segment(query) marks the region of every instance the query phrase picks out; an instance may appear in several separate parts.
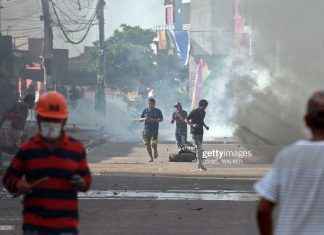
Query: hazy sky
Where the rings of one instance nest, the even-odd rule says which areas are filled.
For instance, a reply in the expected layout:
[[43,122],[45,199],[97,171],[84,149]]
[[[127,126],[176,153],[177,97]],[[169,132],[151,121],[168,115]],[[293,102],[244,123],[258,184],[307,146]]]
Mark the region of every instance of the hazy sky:
[[121,23],[133,25],[139,25],[145,28],[151,28],[158,25],[163,25],[165,21],[164,18],[164,7],[161,0],[121,0],[115,1],[111,0],[107,0],[106,3],[105,17],[106,19],[106,29],[109,36]]
[[[163,25],[165,21],[164,17],[164,7],[161,0],[120,0],[116,1],[112,0],[106,0],[105,15],[105,32],[106,38],[112,35],[115,29],[119,28],[120,24],[138,25],[144,28],[152,28],[155,26]],[[98,27],[95,26],[90,32],[89,35],[85,41],[84,45],[92,45],[91,41],[92,42],[98,40]]]
[[[164,7],[161,0],[120,0],[116,1],[110,0],[106,0],[105,13],[105,26],[106,38],[110,36],[121,24],[138,25],[144,28],[152,28],[155,26],[164,24]],[[15,37],[21,37],[25,36],[30,37],[41,37],[43,32],[43,22],[39,20],[39,16],[42,14],[40,0],[0,0],[1,4],[4,8],[1,11],[1,27],[3,34],[13,35]],[[54,31],[55,38],[54,45],[55,48],[66,48],[70,49],[70,56],[75,56],[80,54],[83,50],[83,45],[92,45],[92,42],[98,40],[98,26],[93,26],[84,42],[82,44],[73,46],[65,42],[59,38],[63,36],[57,32],[59,31]],[[66,2],[72,0],[59,0],[53,2],[58,2],[62,8],[67,7],[74,2]],[[86,5],[92,0],[79,0]],[[93,5],[95,7],[97,0],[93,0]],[[62,10],[69,12],[66,8]],[[74,12],[78,15],[78,10]]]

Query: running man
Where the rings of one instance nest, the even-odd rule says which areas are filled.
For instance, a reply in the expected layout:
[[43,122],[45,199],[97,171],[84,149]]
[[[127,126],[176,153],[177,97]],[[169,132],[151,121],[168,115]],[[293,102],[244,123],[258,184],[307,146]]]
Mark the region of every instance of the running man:
[[176,127],[175,132],[176,142],[179,149],[184,145],[186,144],[187,140],[187,124],[185,120],[187,117],[187,113],[186,111],[182,109],[182,107],[181,103],[177,102],[174,106],[176,109],[177,110],[173,113],[171,123],[172,125],[175,121],[176,123]]
[[[148,107],[144,109],[139,120],[140,122],[144,122],[143,139],[143,143],[146,145],[148,154],[150,158],[149,162],[153,162],[155,157],[156,159],[158,156],[157,143],[158,137],[159,123],[163,121],[163,115],[160,109],[156,108],[155,107],[155,103],[156,103],[154,98],[150,98],[148,101]],[[152,150],[153,148],[153,152],[152,154]]]
[[192,138],[194,142],[194,144],[196,148],[196,156],[198,164],[198,170],[206,171],[207,170],[203,163],[202,148],[204,130],[203,127],[207,130],[209,130],[209,127],[205,124],[204,120],[206,113],[205,111],[208,105],[208,104],[207,100],[203,99],[199,101],[199,107],[196,109],[192,110],[186,119],[187,124],[190,125],[190,133],[192,134]]

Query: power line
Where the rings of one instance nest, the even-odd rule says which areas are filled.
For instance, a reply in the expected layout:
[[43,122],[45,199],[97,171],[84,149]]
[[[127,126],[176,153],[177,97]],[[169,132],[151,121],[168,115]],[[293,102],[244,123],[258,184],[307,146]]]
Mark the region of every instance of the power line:
[[[69,43],[76,45],[84,41],[93,26],[99,24],[96,20],[95,4],[96,0],[47,0],[50,5],[51,25],[55,27],[61,36],[62,39]],[[18,35],[37,34],[39,31],[44,30],[41,20],[39,16],[43,14],[42,7],[39,0],[11,0],[10,2],[6,2],[4,6],[7,10],[3,12],[4,32],[13,34],[13,36]]]
[[[91,16],[90,20],[85,21],[81,24],[78,23],[77,27],[73,29],[69,29],[64,26],[65,25],[62,21],[58,14],[57,10],[61,12],[66,18],[68,18],[70,23],[72,23],[76,21],[76,20],[71,17],[60,8],[58,1],[57,2],[56,0],[57,4],[54,4],[51,0],[52,11],[55,17],[56,18],[52,17],[53,21],[56,22],[57,25],[60,30],[64,36],[67,42],[68,42],[72,44],[79,44],[84,41],[89,32],[91,28],[94,24],[94,19],[95,21],[96,17],[95,13]],[[84,35],[80,39],[76,41],[71,38],[72,37],[67,34],[81,32],[85,31]],[[90,10],[89,9],[87,13],[84,17],[80,16],[78,20],[83,19],[89,14]],[[89,23],[84,23],[87,22]]]

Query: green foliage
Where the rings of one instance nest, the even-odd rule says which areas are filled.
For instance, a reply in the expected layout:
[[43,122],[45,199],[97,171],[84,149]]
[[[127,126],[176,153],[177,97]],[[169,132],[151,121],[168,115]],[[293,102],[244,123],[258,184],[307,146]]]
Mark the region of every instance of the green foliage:
[[115,30],[114,35],[106,41],[106,77],[109,87],[118,88],[124,91],[129,91],[134,90],[142,86],[147,86],[156,79],[156,66],[154,63],[154,52],[151,46],[153,40],[156,34],[151,30],[146,30],[142,29],[138,26],[133,27],[125,25],[121,25],[121,30]]
[[149,47],[152,43],[152,42],[156,35],[155,32],[149,29],[146,30],[141,28],[138,26],[134,26],[134,27],[123,24],[121,24],[121,32],[120,30],[116,30],[114,31],[114,35],[108,39],[108,42],[113,43],[129,43],[140,46]]
[[[143,90],[147,87],[153,87],[156,82],[168,79],[180,78],[187,75],[183,72],[188,69],[182,66],[177,55],[169,55],[167,50],[159,52],[158,54],[155,53],[152,46],[156,33],[151,30],[145,30],[136,25],[135,27],[122,24],[120,30],[115,30],[113,36],[106,41],[106,78],[108,86],[114,89],[119,89],[123,91]],[[93,61],[98,61],[94,59]]]

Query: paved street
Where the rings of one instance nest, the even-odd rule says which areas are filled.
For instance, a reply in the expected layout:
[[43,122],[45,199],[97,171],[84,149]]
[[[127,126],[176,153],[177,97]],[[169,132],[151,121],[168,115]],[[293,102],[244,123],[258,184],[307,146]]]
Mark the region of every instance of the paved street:
[[[141,176],[124,176],[105,175],[94,177],[94,184],[91,190],[110,191],[115,192],[116,200],[112,197],[93,198],[89,197],[84,197],[80,199],[81,234],[162,234],[219,234],[240,235],[245,234],[249,235],[256,234],[256,227],[254,218],[254,214],[256,202],[252,199],[252,201],[240,201],[240,199],[208,200],[209,199],[191,200],[188,196],[187,189],[200,195],[201,191],[211,190],[225,190],[238,193],[250,191],[254,180],[234,179],[203,179],[171,177]],[[0,234],[20,234],[20,214],[21,206],[19,199],[5,198],[0,199],[0,225],[14,225],[16,230],[7,232],[0,231]],[[141,198],[139,197],[130,199],[118,197],[117,192],[140,191],[162,193],[168,190],[175,190],[183,194],[183,199],[173,199]],[[221,191],[217,194],[223,194]]]
[[[173,143],[163,143],[159,145],[160,151],[160,157],[153,163],[148,163],[144,147],[139,143],[113,143],[108,141],[97,146],[93,145],[89,151],[89,160],[93,175],[93,183],[91,191],[80,195],[80,215],[81,221],[80,234],[110,234],[133,235],[139,234],[156,235],[183,234],[187,235],[205,234],[248,235],[257,234],[255,219],[255,211],[257,196],[252,189],[252,184],[269,169],[269,165],[257,164],[225,165],[209,166],[207,173],[196,171],[196,163],[176,163],[168,162],[168,153],[175,151]],[[5,234],[20,234],[21,218],[21,206],[20,199],[14,199],[2,190],[0,202],[0,225],[10,225],[11,231],[0,231],[0,235]],[[8,164],[10,158],[5,159]]]

